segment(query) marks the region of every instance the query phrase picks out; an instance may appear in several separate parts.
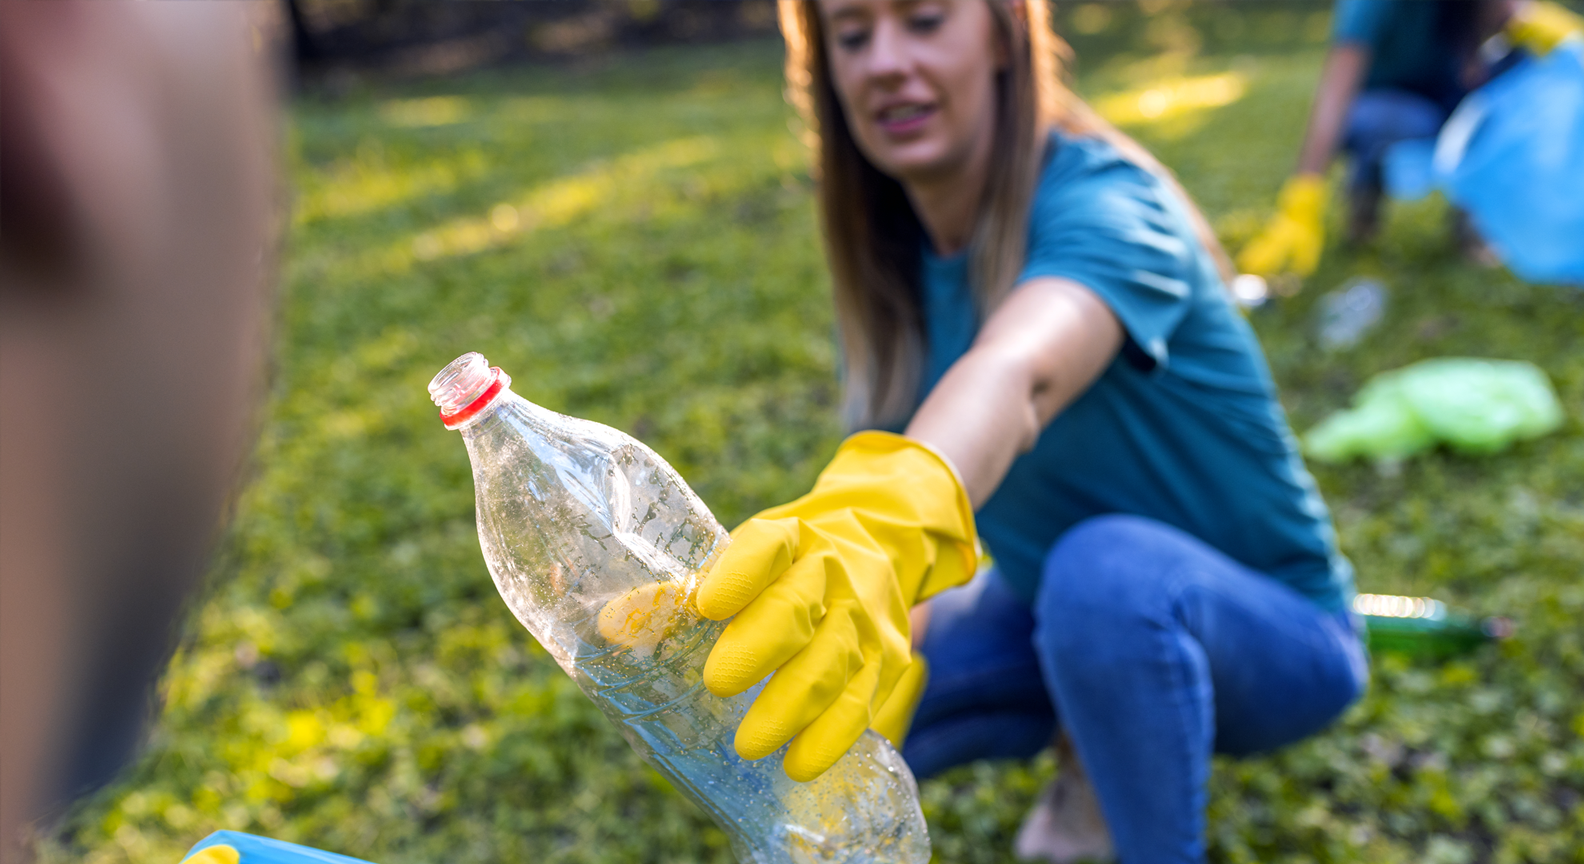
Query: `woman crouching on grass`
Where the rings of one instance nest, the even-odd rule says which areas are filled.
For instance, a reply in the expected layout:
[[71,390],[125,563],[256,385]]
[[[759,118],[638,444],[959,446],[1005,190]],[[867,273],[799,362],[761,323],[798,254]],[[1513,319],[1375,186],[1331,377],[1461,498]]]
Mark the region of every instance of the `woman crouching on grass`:
[[[740,692],[774,673],[736,733],[741,755],[761,759],[790,741],[782,764],[799,781],[820,775],[870,726],[890,735],[921,778],[978,758],[1030,758],[1060,735],[1075,751],[1016,841],[1023,856],[1056,860],[1097,853],[1132,864],[1203,861],[1204,807],[1212,754],[1267,751],[1320,731],[1360,695],[1367,678],[1364,654],[1347,610],[1353,584],[1323,503],[1296,450],[1255,336],[1226,299],[1220,251],[1203,218],[1162,167],[1062,87],[1045,5],[988,0],[782,0],[790,88],[818,142],[819,199],[846,364],[846,405],[854,429],[807,496],[749,519],[698,591],[701,611],[729,623],[710,655],[704,682],[720,696]],[[977,537],[994,553],[994,566],[975,576]]]

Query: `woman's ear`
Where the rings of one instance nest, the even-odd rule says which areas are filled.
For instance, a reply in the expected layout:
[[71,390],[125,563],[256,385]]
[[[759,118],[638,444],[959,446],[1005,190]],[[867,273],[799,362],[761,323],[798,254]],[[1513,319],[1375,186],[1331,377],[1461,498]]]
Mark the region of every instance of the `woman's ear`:
[[[1003,32],[998,29],[995,35],[994,52],[995,67],[998,72],[1006,70],[1011,63],[1012,33]],[[1028,12],[1026,0],[990,0],[990,2],[1004,2],[1010,15],[1012,29],[1027,32]]]
[[1028,16],[1027,0],[1007,0],[1008,5],[1015,21],[1018,25],[1027,28]]

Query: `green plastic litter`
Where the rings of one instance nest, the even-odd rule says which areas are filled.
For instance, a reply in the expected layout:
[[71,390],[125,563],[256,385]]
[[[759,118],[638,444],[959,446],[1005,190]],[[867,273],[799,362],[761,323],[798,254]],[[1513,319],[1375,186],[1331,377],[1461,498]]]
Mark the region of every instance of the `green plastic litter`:
[[1339,462],[1361,456],[1381,461],[1401,460],[1443,443],[1456,451],[1472,454],[1497,453],[1515,441],[1535,438],[1559,429],[1564,419],[1563,408],[1545,372],[1529,362],[1440,357],[1374,376],[1356,395],[1353,408],[1334,413],[1304,435],[1305,454],[1320,461]]

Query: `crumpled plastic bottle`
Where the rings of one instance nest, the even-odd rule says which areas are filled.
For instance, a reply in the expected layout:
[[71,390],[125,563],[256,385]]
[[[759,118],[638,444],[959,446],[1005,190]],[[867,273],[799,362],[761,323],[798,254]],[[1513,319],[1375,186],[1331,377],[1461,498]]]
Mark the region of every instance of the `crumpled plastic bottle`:
[[1544,371],[1527,362],[1460,358],[1437,358],[1374,376],[1356,395],[1353,409],[1336,412],[1304,435],[1304,452],[1315,459],[1335,462],[1363,456],[1377,460],[1400,460],[1442,443],[1468,455],[1496,453],[1516,441],[1540,437],[1558,429],[1565,418],[1561,404]]
[[713,696],[702,684],[703,665],[724,623],[703,619],[693,602],[698,577],[725,547],[730,537],[667,462],[639,441],[609,427],[547,411],[510,391],[510,378],[474,352],[447,365],[428,386],[447,428],[460,431],[472,462],[481,547],[497,588],[510,609],[646,761],[707,812],[726,833],[739,860],[761,864],[857,864],[861,862],[924,864],[931,852],[914,779],[900,755],[878,734],[869,730],[833,768],[809,784],[791,780],[782,769],[783,750],[751,763],[740,758],[732,745],[736,728],[763,684],[728,700]]
[[1319,317],[1318,336],[1321,346],[1328,350],[1346,349],[1357,345],[1381,320],[1385,313],[1388,291],[1382,283],[1374,279],[1359,278],[1322,297],[1319,303]]

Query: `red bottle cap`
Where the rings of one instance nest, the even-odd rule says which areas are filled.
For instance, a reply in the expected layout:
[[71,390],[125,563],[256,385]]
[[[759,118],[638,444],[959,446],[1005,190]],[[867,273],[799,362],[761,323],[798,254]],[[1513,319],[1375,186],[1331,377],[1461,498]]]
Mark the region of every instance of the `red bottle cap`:
[[454,429],[487,407],[512,380],[500,367],[491,367],[492,381],[476,399],[452,413],[440,412],[439,416],[447,429]]

